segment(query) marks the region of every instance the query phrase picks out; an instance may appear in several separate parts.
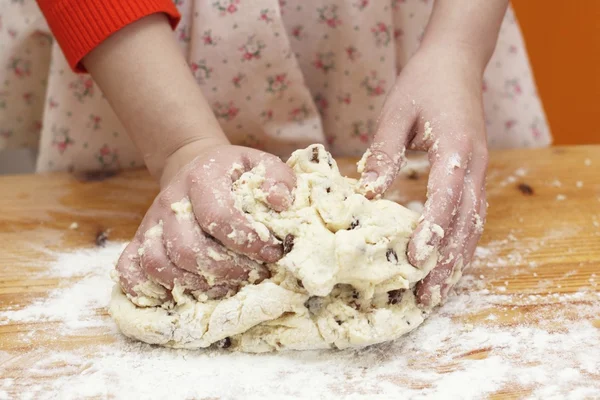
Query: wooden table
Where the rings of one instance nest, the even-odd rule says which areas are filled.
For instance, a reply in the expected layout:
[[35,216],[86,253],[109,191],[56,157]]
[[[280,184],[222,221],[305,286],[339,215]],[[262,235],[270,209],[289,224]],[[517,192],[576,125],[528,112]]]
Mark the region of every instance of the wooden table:
[[[565,332],[571,323],[585,321],[600,331],[600,290],[597,284],[600,280],[600,145],[493,152],[488,175],[488,220],[477,258],[458,294],[476,290],[479,296],[491,296],[485,307],[457,312],[447,311],[453,321],[466,326],[466,330],[499,328],[507,332],[522,326],[535,327],[548,332]],[[66,280],[43,273],[58,251],[96,246],[99,233],[109,231],[110,241],[126,241],[131,237],[158,189],[145,171],[136,170],[120,173],[113,177],[73,176],[65,173],[1,177],[0,185],[0,310],[18,310],[43,299]],[[105,326],[65,335],[56,335],[61,322],[16,322],[0,316],[0,397],[16,398],[27,391],[35,398],[59,388],[51,382],[84,373],[79,369],[57,368],[54,372],[41,374],[35,363],[57,352],[73,349],[86,349],[92,369],[99,350],[122,340],[110,324],[106,310],[102,308],[92,311],[108,321]],[[509,357],[493,344],[472,347],[471,351],[457,353],[450,349],[440,349],[420,359],[420,363],[432,362],[432,368],[445,369],[449,373],[492,356]],[[426,175],[419,172],[403,175],[389,195],[399,202],[423,201]],[[484,394],[492,398],[519,398],[538,393],[548,382],[539,383],[533,382],[503,384]],[[600,358],[599,369],[588,368],[581,371],[600,397]],[[402,370],[390,378],[399,388],[421,384],[402,380]],[[341,160],[342,171],[353,174],[353,160]],[[121,397],[118,392],[97,397]],[[76,230],[68,229],[74,221],[80,226]],[[572,390],[580,386],[579,381],[573,381]],[[451,357],[451,361],[441,362],[442,356]],[[514,362],[525,355],[512,355]],[[421,386],[431,389],[431,382]]]

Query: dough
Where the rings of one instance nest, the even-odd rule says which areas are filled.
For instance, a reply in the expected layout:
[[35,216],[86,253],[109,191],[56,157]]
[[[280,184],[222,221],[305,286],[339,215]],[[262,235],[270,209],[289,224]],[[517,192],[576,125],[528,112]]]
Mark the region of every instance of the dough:
[[[231,297],[219,300],[208,300],[185,293],[176,287],[173,291],[173,301],[161,306],[139,307],[132,303],[117,285],[113,290],[110,312],[125,335],[149,343],[178,348],[203,348],[213,345],[249,352],[360,347],[395,339],[419,326],[431,309],[423,309],[417,306],[413,292],[414,285],[426,276],[438,260],[435,253],[421,270],[411,266],[406,257],[407,243],[419,217],[417,213],[390,201],[380,199],[370,201],[357,191],[357,181],[340,175],[337,164],[321,145],[312,145],[306,149],[296,151],[286,163],[298,174],[294,203],[288,211],[276,213],[263,202],[267,195],[260,189],[264,178],[264,167],[260,165],[251,171],[245,173],[235,182],[233,190],[237,207],[245,212],[259,232],[269,229],[283,241],[286,254],[278,263],[268,265],[272,276],[258,284],[248,284]],[[173,210],[191,212],[190,208],[173,204]]]

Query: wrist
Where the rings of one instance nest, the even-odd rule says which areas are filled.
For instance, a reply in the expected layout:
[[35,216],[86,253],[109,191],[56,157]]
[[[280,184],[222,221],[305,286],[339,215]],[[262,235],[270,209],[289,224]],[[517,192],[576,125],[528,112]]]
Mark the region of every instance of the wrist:
[[453,44],[443,40],[441,41],[430,41],[421,45],[415,56],[423,56],[433,60],[437,64],[458,68],[467,74],[472,78],[483,78],[483,74],[489,60],[487,56],[480,50],[468,44],[455,42]]
[[199,156],[221,146],[230,145],[227,139],[219,138],[205,138],[199,137],[180,146],[165,158],[161,169],[153,174],[151,170],[152,175],[158,177],[161,189],[170,183],[173,178],[183,167],[187,165],[193,160]]
[[476,66],[482,73],[493,54],[501,25],[508,6],[508,0],[436,0],[421,46],[426,47],[442,47],[467,59],[471,65]]

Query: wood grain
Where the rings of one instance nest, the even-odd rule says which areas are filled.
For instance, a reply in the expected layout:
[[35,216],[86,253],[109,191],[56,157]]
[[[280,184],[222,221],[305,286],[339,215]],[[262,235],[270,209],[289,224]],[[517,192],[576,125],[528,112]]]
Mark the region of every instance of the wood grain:
[[[487,184],[489,205],[488,220],[480,245],[491,254],[480,256],[469,273],[491,292],[515,296],[513,306],[497,305],[503,312],[494,322],[485,319],[491,314],[489,309],[474,312],[461,321],[476,326],[483,323],[509,326],[526,323],[532,326],[554,324],[553,329],[559,330],[571,319],[587,318],[600,330],[600,316],[573,312],[574,308],[546,296],[537,301],[519,301],[527,296],[574,293],[583,289],[594,292],[599,290],[592,277],[600,271],[600,145],[492,152]],[[55,252],[96,246],[96,237],[101,232],[108,232],[110,241],[125,241],[131,237],[157,192],[157,186],[145,171],[135,170],[123,172],[103,180],[92,180],[63,173],[1,177],[0,186],[0,310],[24,307],[47,296],[49,292],[65,282],[42,274]],[[15,323],[0,320],[0,365],[20,384],[8,389],[8,394],[16,396],[18,389],[40,382],[29,370],[34,360],[26,355],[35,352],[37,358],[65,349],[84,348],[93,353],[95,347],[114,342],[114,334],[102,329],[89,329],[72,336],[56,337],[53,323]],[[405,204],[412,201],[424,201],[427,175],[404,173],[389,192],[390,198]],[[512,399],[526,397],[532,388],[511,385],[492,395],[493,399]],[[460,355],[457,360],[442,367],[452,371],[461,359],[485,359],[492,348],[482,347]],[[340,160],[342,172],[355,175],[355,160]],[[58,368],[56,376],[80,372],[67,368]],[[561,309],[565,320],[553,322],[553,318]],[[23,341],[24,336],[35,331],[35,341]],[[68,228],[74,221],[80,226],[76,231]],[[96,313],[109,318],[104,308]],[[580,301],[583,306],[591,300],[584,298]],[[589,378],[600,380],[600,375]],[[536,276],[531,274],[534,265]]]

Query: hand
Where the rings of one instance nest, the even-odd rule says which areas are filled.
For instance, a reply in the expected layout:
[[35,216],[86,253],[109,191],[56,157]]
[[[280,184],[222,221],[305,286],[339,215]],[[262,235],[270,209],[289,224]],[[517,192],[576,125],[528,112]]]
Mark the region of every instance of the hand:
[[361,181],[362,190],[371,198],[382,194],[392,183],[405,161],[405,149],[427,151],[431,167],[423,215],[408,245],[408,259],[414,265],[420,268],[436,248],[440,254],[438,264],[417,287],[416,294],[420,303],[426,306],[433,305],[443,300],[460,275],[461,270],[469,264],[482,231],[486,213],[485,179],[488,157],[481,91],[483,66],[466,53],[445,46],[435,47],[430,46],[421,48],[401,72],[384,105],[372,146],[365,155]]
[[[117,269],[121,286],[135,304],[142,305],[157,305],[170,299],[176,284],[187,292],[202,293],[209,298],[218,298],[237,291],[245,281],[256,283],[268,277],[269,271],[261,262],[274,262],[281,258],[283,251],[281,242],[265,229],[256,229],[242,212],[234,207],[232,184],[245,172],[263,163],[266,171],[266,179],[261,188],[267,193],[266,201],[274,210],[282,211],[291,205],[295,178],[293,171],[277,157],[257,150],[225,144],[213,145],[197,151],[204,143],[196,142],[177,150],[167,161],[161,181],[163,188],[146,214],[133,239],[119,259]],[[187,164],[174,175],[173,171],[182,164]],[[198,156],[188,163],[191,154]]]

